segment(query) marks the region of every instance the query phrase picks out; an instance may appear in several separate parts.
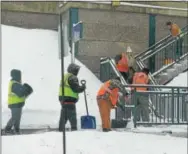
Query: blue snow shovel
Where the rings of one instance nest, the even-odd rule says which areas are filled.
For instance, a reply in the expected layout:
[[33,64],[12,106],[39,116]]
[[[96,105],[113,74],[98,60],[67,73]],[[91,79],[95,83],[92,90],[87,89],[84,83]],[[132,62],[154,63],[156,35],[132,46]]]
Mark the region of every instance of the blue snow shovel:
[[[86,91],[84,90],[85,103],[87,115],[81,116],[81,129],[96,129],[96,118],[93,116],[89,115],[88,108],[87,100],[86,95]],[[86,84],[86,81],[85,80],[81,80],[81,84],[84,85]]]

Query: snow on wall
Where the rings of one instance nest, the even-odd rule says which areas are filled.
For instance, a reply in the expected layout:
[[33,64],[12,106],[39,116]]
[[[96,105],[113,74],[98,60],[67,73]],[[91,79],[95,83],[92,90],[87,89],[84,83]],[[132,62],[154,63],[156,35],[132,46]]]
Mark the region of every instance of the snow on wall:
[[174,78],[171,82],[166,85],[168,86],[176,86],[187,87],[188,85],[188,81],[187,83],[188,79],[188,72],[185,72],[178,75],[178,76]]
[[[59,119],[60,111],[60,104],[58,100],[59,86],[60,81],[61,77],[61,67],[60,60],[58,57],[58,36],[57,32],[47,30],[31,29],[30,30],[8,26],[2,25],[2,99],[2,109],[3,113],[2,122],[4,127],[10,115],[10,111],[7,107],[7,101],[8,83],[10,79],[10,73],[11,69],[20,69],[22,72],[22,83],[28,83],[34,88],[34,92],[28,99],[24,108],[23,112],[22,121],[21,123],[22,127],[40,127],[44,125],[48,125],[56,127],[58,123]],[[87,93],[88,97],[89,109],[91,115],[95,115],[97,118],[97,122],[101,123],[100,122],[98,109],[95,97],[96,97],[96,93],[101,84],[99,80],[95,77],[91,71],[86,68],[83,64],[76,60],[76,63],[80,65],[81,67],[79,74],[79,79],[86,79],[87,83]],[[77,108],[78,118],[79,119],[81,115],[85,115],[86,114],[83,94],[80,95],[80,100],[77,104]],[[64,57],[65,63],[65,69],[70,62],[70,56]]]

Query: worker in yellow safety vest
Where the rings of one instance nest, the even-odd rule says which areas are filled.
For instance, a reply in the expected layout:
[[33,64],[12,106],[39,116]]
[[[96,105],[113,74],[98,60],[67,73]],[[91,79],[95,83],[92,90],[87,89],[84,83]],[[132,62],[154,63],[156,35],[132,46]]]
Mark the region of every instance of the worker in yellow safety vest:
[[[81,67],[75,64],[70,64],[68,67],[67,72],[69,72],[64,75],[64,95],[63,97],[62,90],[62,81],[61,81],[59,89],[59,100],[61,104],[62,108],[61,107],[61,112],[59,124],[59,131],[63,131],[63,110],[65,113],[65,125],[68,119],[71,125],[71,130],[73,131],[77,130],[77,121],[76,106],[76,102],[78,102],[79,98],[79,93],[85,92],[84,91],[86,87],[85,85],[79,85],[78,77],[77,76],[79,72],[80,68]],[[63,109],[64,107],[64,111]]]
[[[33,92],[33,90],[31,86],[27,84],[26,83],[22,85],[21,80],[21,71],[19,70],[13,69],[11,72],[11,76],[12,78],[9,83],[8,92],[8,107],[10,108],[11,112],[11,117],[7,124],[5,128],[5,133],[20,133],[20,123],[21,119],[22,109],[25,104],[25,101],[28,96]],[[12,130],[12,128],[14,125],[14,130]]]

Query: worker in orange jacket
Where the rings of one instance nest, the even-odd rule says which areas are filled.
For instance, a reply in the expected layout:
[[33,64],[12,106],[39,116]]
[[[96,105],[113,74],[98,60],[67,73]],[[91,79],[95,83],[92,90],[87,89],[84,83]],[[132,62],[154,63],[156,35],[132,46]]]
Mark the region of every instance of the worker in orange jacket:
[[115,109],[118,106],[124,109],[124,102],[117,101],[119,97],[123,97],[127,95],[127,93],[125,89],[121,83],[120,80],[119,76],[118,78],[114,79],[112,79],[104,83],[100,88],[97,94],[97,100],[100,114],[102,123],[103,132],[107,132],[111,130],[110,114],[111,110],[111,109]]
[[[146,94],[142,93],[137,93],[136,102],[136,109],[137,121],[140,121],[140,116],[141,116],[143,121],[149,121],[149,98],[147,92]],[[149,81],[148,75],[149,73],[149,69],[147,68],[143,68],[141,72],[136,72],[134,75],[133,80],[133,84],[135,84],[148,85]],[[148,90],[147,87],[136,87],[136,91],[139,92],[143,92]]]
[[[176,36],[180,37],[181,31],[180,27],[176,24],[171,22],[172,21],[168,21],[166,24],[168,28],[169,29],[171,34],[173,37],[178,37]],[[177,42],[177,46],[176,53],[178,57],[179,55],[179,57],[183,55],[182,50],[183,39],[181,38],[179,38]]]
[[128,63],[128,59],[125,53],[121,53],[123,54],[116,55],[115,59],[116,65],[116,67],[118,70],[122,75],[127,82],[128,78],[128,74],[129,68]]

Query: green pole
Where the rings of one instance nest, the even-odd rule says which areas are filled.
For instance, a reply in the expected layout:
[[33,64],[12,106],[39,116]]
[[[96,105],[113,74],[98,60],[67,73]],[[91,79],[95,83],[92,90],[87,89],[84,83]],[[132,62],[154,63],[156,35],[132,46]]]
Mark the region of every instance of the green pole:
[[[72,50],[72,39],[71,41],[72,35],[72,30],[73,24],[75,24],[79,22],[79,16],[78,18],[79,14],[79,9],[77,8],[70,8],[69,11],[69,43],[71,47]],[[79,54],[78,53],[78,45],[79,45],[77,41],[75,44],[75,55]]]
[[[149,16],[149,47],[150,47],[155,44],[156,29],[156,16],[151,14]],[[151,72],[151,73],[155,72],[155,56],[154,56],[150,58],[149,61],[149,68]]]

